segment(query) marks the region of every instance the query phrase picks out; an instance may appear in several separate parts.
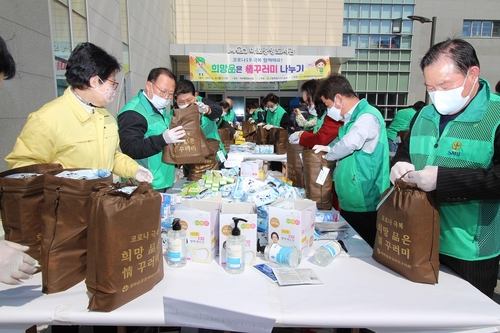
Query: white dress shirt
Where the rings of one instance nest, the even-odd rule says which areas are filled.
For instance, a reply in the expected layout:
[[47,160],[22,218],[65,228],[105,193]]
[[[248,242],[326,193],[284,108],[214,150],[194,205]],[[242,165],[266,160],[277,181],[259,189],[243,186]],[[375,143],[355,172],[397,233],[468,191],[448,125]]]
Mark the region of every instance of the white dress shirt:
[[[380,136],[381,126],[376,116],[367,113],[358,117],[357,119],[350,129],[331,149],[329,153],[324,156],[325,159],[330,160],[338,160],[347,156],[360,149],[367,153],[372,153],[376,148]],[[344,115],[343,122],[345,127],[349,122],[354,110],[359,103],[359,101],[355,106]]]

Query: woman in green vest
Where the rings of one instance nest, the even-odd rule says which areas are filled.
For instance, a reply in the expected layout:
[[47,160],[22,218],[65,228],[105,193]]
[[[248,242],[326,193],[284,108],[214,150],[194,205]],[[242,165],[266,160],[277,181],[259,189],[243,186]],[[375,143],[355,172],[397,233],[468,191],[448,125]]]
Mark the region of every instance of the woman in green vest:
[[248,120],[252,123],[256,123],[258,124],[264,122],[265,116],[265,111],[260,108],[258,103],[252,103],[247,105],[247,111],[250,116]]
[[279,97],[272,93],[270,93],[264,98],[263,102],[265,106],[267,113],[266,115],[264,128],[268,130],[274,127],[280,127],[288,130],[289,124],[289,116],[285,110],[279,105]]

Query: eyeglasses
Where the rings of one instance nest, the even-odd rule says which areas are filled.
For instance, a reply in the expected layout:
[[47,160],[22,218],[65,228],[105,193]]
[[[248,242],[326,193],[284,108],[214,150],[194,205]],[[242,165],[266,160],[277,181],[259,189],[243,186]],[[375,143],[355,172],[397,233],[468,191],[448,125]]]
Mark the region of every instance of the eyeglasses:
[[[112,83],[112,89],[115,90],[118,88],[119,84],[119,82],[109,79],[105,79],[105,81],[108,81]],[[104,84],[104,81],[99,77],[98,77],[102,84]]]
[[174,92],[165,91],[161,89],[152,81],[150,81],[160,92],[160,97],[172,98],[174,94]]

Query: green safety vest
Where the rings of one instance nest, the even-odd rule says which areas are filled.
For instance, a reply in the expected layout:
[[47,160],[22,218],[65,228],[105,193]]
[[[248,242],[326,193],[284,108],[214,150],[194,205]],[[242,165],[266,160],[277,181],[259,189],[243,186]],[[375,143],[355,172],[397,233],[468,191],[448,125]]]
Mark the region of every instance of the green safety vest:
[[313,128],[313,133],[317,133],[320,129],[324,122],[325,116],[327,115],[327,111],[325,111],[322,116],[318,117],[317,116],[317,121],[314,127]]
[[234,122],[235,114],[233,109],[230,109],[226,115],[222,116],[222,119],[228,122],[232,123]]
[[274,112],[269,111],[268,110],[265,121],[267,125],[268,124],[280,127],[280,123],[284,114],[286,114],[286,112],[278,103],[277,108],[278,109]]
[[[219,135],[218,128],[218,122],[214,120],[209,119],[207,116],[202,116],[201,119],[201,128],[206,138],[209,138],[214,139],[219,141],[219,151],[223,151],[221,152],[226,156],[227,154],[222,141]],[[216,152],[217,159],[220,161],[219,157]]]
[[[410,158],[417,171],[428,165],[456,168],[485,169],[491,168],[494,151],[494,142],[496,130],[500,123],[500,96],[496,96],[490,92],[489,84],[480,78],[482,88],[462,113],[452,121],[448,123],[439,137],[439,131],[440,115],[432,105],[424,107],[419,114],[411,130],[410,137]],[[439,206],[440,220],[440,253],[460,259],[467,260],[481,260],[495,257],[500,254],[500,200],[472,200],[464,202],[441,202]]]
[[[306,126],[302,129],[305,130],[312,130],[317,127],[315,126],[317,125],[315,125],[311,127],[310,126]],[[315,118],[318,119],[318,117],[316,116],[311,116],[306,120],[309,121],[310,121]],[[315,133],[314,131],[313,133]]]
[[252,115],[251,118],[252,119],[255,121],[259,120],[258,119],[258,114],[264,112],[264,110],[260,109],[256,109]]
[[355,151],[351,154],[341,159],[337,163],[338,166],[334,178],[336,191],[338,195],[341,209],[354,212],[369,212],[376,211],[376,207],[380,200],[382,193],[390,186],[389,175],[389,156],[388,143],[384,120],[378,110],[363,99],[358,104],[353,112],[349,122],[340,127],[339,132],[339,140],[347,134],[359,116],[367,113],[372,114],[377,118],[381,125],[381,130],[377,146],[372,153],[367,153],[361,149]]
[[[143,137],[147,138],[151,136],[159,135],[169,128],[172,116],[172,111],[165,110],[165,115],[162,115],[155,111],[148,100],[144,95],[141,89],[136,97],[135,97],[122,108],[118,115],[126,111],[135,111],[142,115],[147,120],[147,130]],[[162,162],[162,150],[156,154],[146,158],[136,160],[139,164],[148,169],[153,175],[154,179],[151,186],[155,189],[161,189],[171,187],[173,184],[175,176],[175,165]]]

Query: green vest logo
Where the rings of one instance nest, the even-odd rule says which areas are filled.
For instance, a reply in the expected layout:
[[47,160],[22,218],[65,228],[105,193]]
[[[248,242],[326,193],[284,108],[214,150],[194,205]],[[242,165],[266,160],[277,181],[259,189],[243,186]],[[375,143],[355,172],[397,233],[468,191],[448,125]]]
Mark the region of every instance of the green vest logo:
[[461,153],[457,150],[460,150],[462,146],[461,142],[456,141],[456,142],[453,143],[451,147],[453,149],[447,153],[453,156],[457,156],[457,157],[461,155]]

